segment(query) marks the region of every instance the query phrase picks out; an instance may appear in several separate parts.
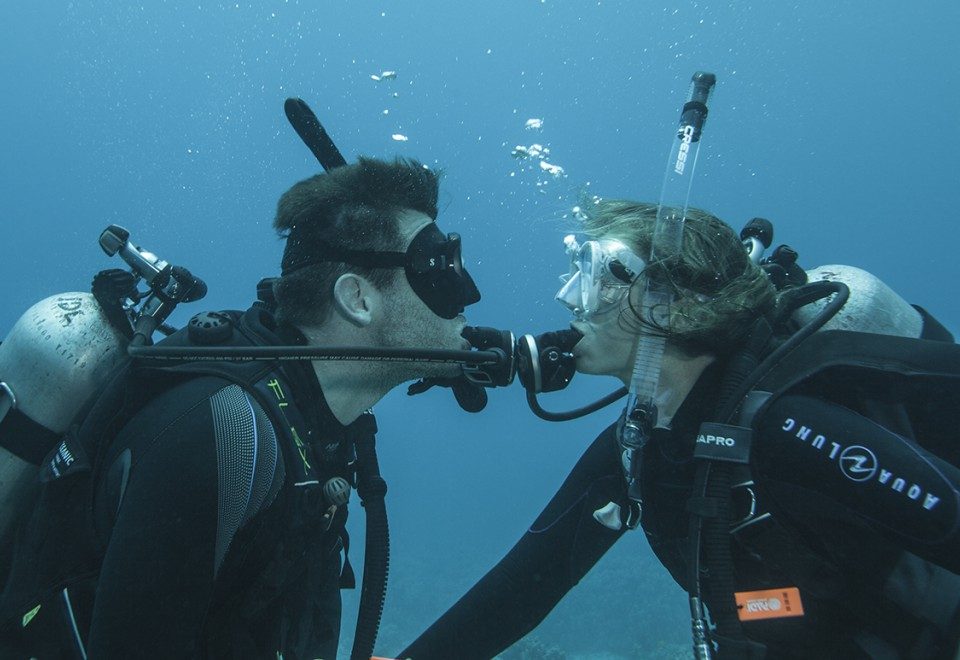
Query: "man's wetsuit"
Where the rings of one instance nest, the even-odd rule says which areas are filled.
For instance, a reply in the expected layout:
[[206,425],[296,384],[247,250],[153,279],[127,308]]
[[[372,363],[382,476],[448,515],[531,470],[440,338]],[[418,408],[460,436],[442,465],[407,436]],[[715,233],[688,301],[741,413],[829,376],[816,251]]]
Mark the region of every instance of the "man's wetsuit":
[[[886,466],[904,465],[922,456],[918,479],[900,484],[878,472],[874,484],[861,485],[841,474],[828,443],[821,451],[778,428],[767,428],[754,443],[760,502],[776,503],[774,519],[799,532],[780,545],[754,546],[752,537],[734,537],[733,547],[738,591],[799,587],[805,616],[744,623],[744,633],[767,646],[767,658],[953,657],[960,610],[960,538],[956,526],[960,471],[899,436],[882,433],[870,448]],[[589,447],[549,504],[510,552],[430,628],[397,657],[421,660],[493,657],[532,630],[623,534],[599,523],[592,514],[611,502],[629,506],[614,425],[605,430]],[[687,507],[695,474],[693,450],[703,412],[713,410],[721,368],[715,364],[706,371],[675,415],[671,430],[657,429],[644,449],[642,527],[653,549],[680,585],[686,587],[690,549]],[[923,515],[927,494],[937,498],[932,533],[919,542],[910,521]],[[860,409],[842,408],[830,429],[864,421],[869,404]],[[768,417],[780,426],[796,401],[788,400]],[[836,395],[847,405],[855,406],[849,387]],[[918,619],[921,613],[938,620],[933,628]],[[929,492],[915,493],[914,483],[932,487]],[[802,543],[814,551],[796,552]],[[756,524],[762,530],[769,517]]]
[[[336,474],[342,477],[360,421],[343,427],[330,412],[309,362],[284,366],[288,386],[305,425],[298,430],[304,446],[295,447],[255,395],[234,382],[218,376],[192,376],[152,397],[123,427],[110,447],[93,489],[93,521],[106,546],[97,575],[69,586],[65,619],[91,658],[174,657],[335,658],[340,624],[341,555],[346,507],[338,509],[328,529],[320,518],[326,507],[322,500],[308,504],[306,492],[296,488],[302,462],[311,462],[320,481]],[[43,649],[53,657],[80,656],[76,642],[68,633],[56,647]],[[40,625],[49,607],[44,607],[24,629]],[[321,456],[343,455],[345,460],[324,462]],[[21,650],[46,658],[29,646]]]

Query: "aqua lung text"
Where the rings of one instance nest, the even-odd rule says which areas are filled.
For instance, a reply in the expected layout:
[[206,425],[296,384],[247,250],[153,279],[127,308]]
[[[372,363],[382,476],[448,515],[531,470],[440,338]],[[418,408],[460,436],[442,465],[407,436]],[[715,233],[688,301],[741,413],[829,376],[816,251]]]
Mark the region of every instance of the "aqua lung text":
[[873,481],[920,504],[924,510],[932,511],[939,503],[941,498],[925,490],[920,484],[911,484],[891,471],[881,467],[875,455],[868,449],[859,445],[846,446],[830,440],[822,434],[816,433],[813,428],[802,424],[793,418],[785,418],[781,426],[782,431],[793,434],[795,438],[820,452],[830,460],[836,462],[843,475],[850,480],[862,483]]

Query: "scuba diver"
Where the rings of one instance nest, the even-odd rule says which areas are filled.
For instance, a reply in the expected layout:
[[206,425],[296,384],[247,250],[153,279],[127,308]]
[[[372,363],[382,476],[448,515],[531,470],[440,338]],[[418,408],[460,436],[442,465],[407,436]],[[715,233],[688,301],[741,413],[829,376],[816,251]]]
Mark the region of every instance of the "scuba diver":
[[[575,418],[628,394],[623,414],[593,441],[549,503],[511,550],[442,616],[396,658],[493,658],[530,632],[629,529],[641,528],[657,557],[689,596],[695,658],[955,658],[960,628],[960,452],[955,441],[960,395],[960,354],[951,334],[923,309],[909,305],[873,276],[849,267],[823,267],[806,274],[786,246],[764,260],[773,232],[767,221],[753,221],[740,236],[714,215],[687,206],[686,199],[713,76],[697,73],[691,100],[685,106],[659,204],[606,199],[583,205],[585,242],[565,238],[571,269],[555,298],[574,313],[571,330],[521,338],[521,353],[551,370],[524,381],[533,412],[554,422]],[[597,403],[567,414],[543,411],[535,393],[562,388],[578,372],[617,377],[626,387]]]
[[[960,620],[960,535],[956,527],[960,470],[916,444],[919,429],[889,381],[881,385],[840,372],[805,383],[767,409],[755,431],[750,471],[734,485],[728,536],[736,594],[761,609],[740,621],[746,637],[766,644],[768,658],[953,657]],[[683,588],[691,591],[690,511],[717,506],[697,492],[695,446],[725,446],[739,440],[727,432],[703,433],[701,425],[716,409],[725,373],[759,318],[774,316],[778,294],[764,271],[749,260],[735,231],[710,214],[690,208],[686,215],[682,256],[662,273],[677,290],[668,325],[654,329],[667,338],[655,400],[658,417],[641,454],[639,493],[631,493],[616,421],[597,437],[528,531],[497,565],[397,658],[492,658],[532,630],[627,530],[639,524],[659,559]],[[658,205],[607,200],[585,206],[587,241],[575,249],[579,266],[556,297],[574,312],[576,370],[582,373],[614,376],[629,384],[640,330],[646,328],[636,299],[638,279],[652,271],[638,255],[648,253]],[[922,336],[949,341],[949,334],[926,314]],[[704,558],[708,605],[713,605],[710,578],[718,567]],[[764,657],[729,653],[721,640],[719,657]],[[829,356],[805,353],[807,360]],[[771,612],[773,599],[783,605]]]
[[[59,356],[72,328],[112,314],[109,300],[54,298],[56,315],[29,312],[0,346],[0,434],[5,477],[11,465],[34,466],[28,477],[39,475],[39,494],[21,527],[0,601],[0,647],[3,657],[69,658],[206,657],[334,658],[338,650],[341,588],[354,588],[345,524],[350,490],[357,489],[368,518],[363,589],[353,658],[371,657],[385,591],[387,530],[383,501],[386,490],[374,453],[375,420],[370,408],[399,383],[421,377],[420,387],[462,381],[460,361],[428,359],[423,346],[454,354],[466,353],[464,309],[481,297],[460,259],[460,236],[441,232],[436,223],[439,174],[412,160],[384,161],[366,157],[347,165],[302,101],[293,99],[286,109],[314,121],[311,147],[327,171],[295,184],[279,200],[274,227],[286,241],[280,278],[261,282],[258,302],[245,312],[203,312],[153,347],[148,338],[164,316],[141,314],[147,328],[124,326],[123,314],[82,335],[84,343],[97,344],[103,335],[125,335],[101,353],[122,356],[79,415],[62,414],[56,383],[35,384]],[[202,282],[132,245],[123,229],[111,226],[100,240],[107,253],[121,253],[150,283],[157,309],[202,296]],[[68,357],[75,376],[95,360],[75,343]],[[105,271],[129,288],[130,273]],[[318,351],[317,347],[350,346],[349,351]]]

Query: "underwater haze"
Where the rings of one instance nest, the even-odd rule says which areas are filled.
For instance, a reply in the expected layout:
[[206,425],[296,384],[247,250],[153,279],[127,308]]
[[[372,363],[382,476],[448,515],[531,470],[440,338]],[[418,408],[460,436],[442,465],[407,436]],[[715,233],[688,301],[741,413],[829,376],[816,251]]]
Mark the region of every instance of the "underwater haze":
[[[57,292],[87,290],[96,271],[117,266],[97,246],[98,235],[110,223],[128,228],[138,244],[202,277],[210,287],[205,301],[182,306],[170,320],[178,326],[202,309],[246,309],[261,277],[277,274],[282,245],[270,227],[277,199],[292,184],[320,170],[283,116],[283,99],[297,95],[310,104],[346,157],[403,155],[443,170],[439,227],[462,234],[465,257],[484,298],[467,312],[469,323],[535,333],[566,327],[570,315],[552,299],[567,265],[561,237],[576,225],[573,210],[586,194],[657,201],[679,113],[695,70],[713,71],[718,77],[689,202],[711,211],[738,229],[754,215],[774,221],[776,242],[794,246],[804,267],[848,263],[873,272],[908,300],[927,308],[954,332],[960,330],[957,298],[960,191],[957,63],[960,4],[953,0],[898,1],[710,2],[531,0],[312,0],[96,2],[0,2],[0,337],[36,301]],[[462,413],[447,389],[411,398],[399,387],[376,407],[381,467],[390,488],[391,578],[377,651],[384,656],[399,652],[498,560],[534,519],[588,444],[618,413],[615,407],[565,425],[543,422],[529,413],[519,384],[493,392],[482,414]],[[652,555],[641,532],[627,534],[545,621],[503,658],[670,658],[690,655],[686,597]],[[562,393],[542,397],[545,408],[571,408],[617,387],[616,381],[581,375]],[[362,567],[363,510],[355,505],[351,522],[353,564]],[[359,594],[345,591],[342,649],[349,648]]]

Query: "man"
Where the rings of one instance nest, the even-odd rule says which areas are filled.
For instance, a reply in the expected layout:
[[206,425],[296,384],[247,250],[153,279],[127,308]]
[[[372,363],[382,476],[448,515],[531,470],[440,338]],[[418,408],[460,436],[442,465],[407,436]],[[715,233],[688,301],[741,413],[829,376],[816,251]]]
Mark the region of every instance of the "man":
[[[278,362],[239,369],[195,362],[165,368],[138,366],[128,378],[125,404],[118,431],[94,453],[91,478],[54,479],[46,488],[21,545],[1,602],[6,651],[45,657],[233,657],[334,658],[339,644],[340,585],[353,581],[349,565],[341,566],[348,483],[363,482],[364,453],[371,453],[375,424],[368,410],[396,385],[413,378],[457,376],[458,365],[376,361]],[[478,290],[459,260],[459,237],[443,235],[436,226],[438,175],[415,161],[363,159],[297,183],[280,198],[274,227],[286,240],[281,277],[274,283],[275,315],[263,301],[244,314],[203,314],[160,346],[237,344],[463,349],[464,308],[480,299]],[[374,499],[384,493],[373,456],[373,477],[365,475]],[[94,528],[75,535],[69,531],[81,518]],[[60,569],[54,580],[38,576],[51,563]],[[97,415],[96,406],[77,431],[81,437]],[[64,524],[63,511],[81,512]]]

